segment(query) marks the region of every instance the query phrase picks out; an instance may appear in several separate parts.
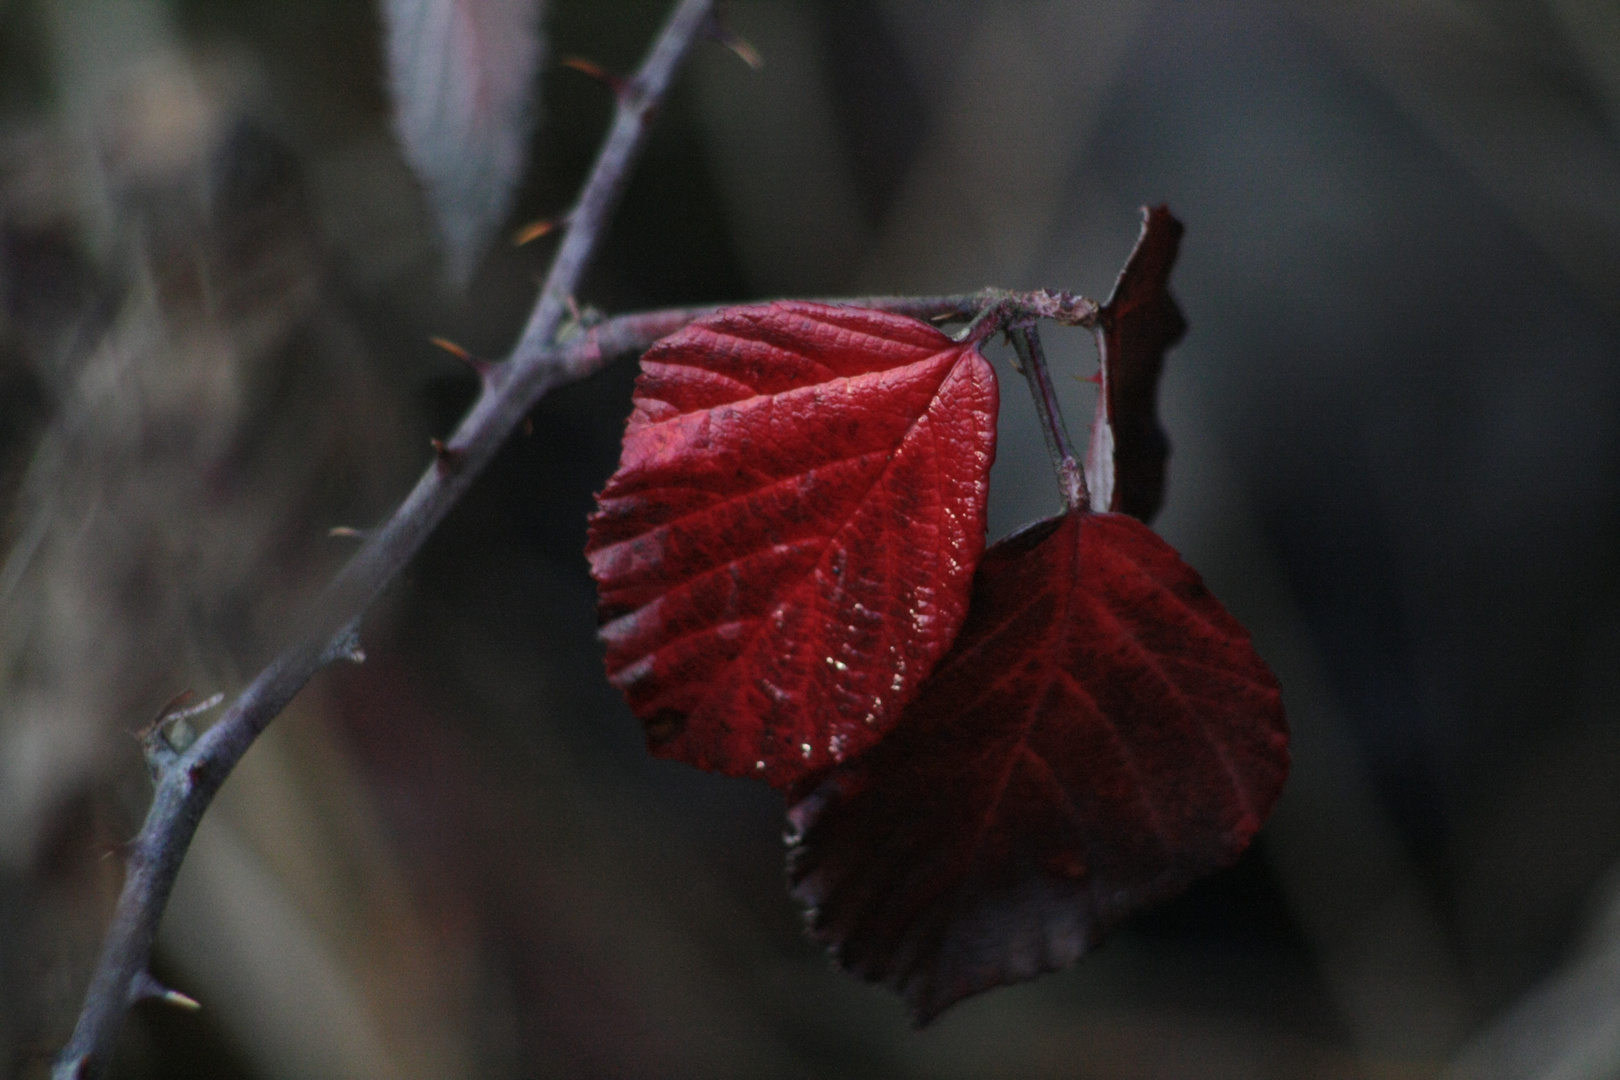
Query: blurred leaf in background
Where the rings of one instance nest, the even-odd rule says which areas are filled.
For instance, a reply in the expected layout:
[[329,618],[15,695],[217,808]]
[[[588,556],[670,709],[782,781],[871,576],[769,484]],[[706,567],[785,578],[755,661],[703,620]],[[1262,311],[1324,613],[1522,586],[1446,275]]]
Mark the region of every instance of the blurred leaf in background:
[[527,161],[538,109],[538,70],[544,54],[541,32],[541,0],[382,0],[381,7],[396,131],[408,160],[427,192],[446,252],[446,271],[452,283],[464,289],[492,237],[505,219]]

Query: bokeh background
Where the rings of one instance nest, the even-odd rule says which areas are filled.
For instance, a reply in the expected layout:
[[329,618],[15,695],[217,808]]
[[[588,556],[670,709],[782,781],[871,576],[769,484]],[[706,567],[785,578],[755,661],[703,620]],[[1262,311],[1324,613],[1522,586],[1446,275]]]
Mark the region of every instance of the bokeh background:
[[[591,495],[613,468],[635,368],[631,359],[548,398],[365,626],[366,665],[320,675],[251,752],[202,826],[161,930],[157,974],[204,1003],[199,1014],[137,1006],[119,1051],[118,1077],[1068,1077],[1595,1078],[1620,1076],[1620,5],[1590,0],[736,0],[729,20],[766,58],[758,74],[715,45],[701,48],[667,107],[580,300],[606,310],[771,297],[1049,286],[1105,297],[1148,202],[1167,201],[1188,227],[1175,287],[1193,329],[1169,360],[1162,405],[1175,448],[1161,529],[1246,624],[1281,678],[1295,734],[1295,769],[1277,814],[1239,865],[1135,920],[1074,970],[964,1003],[919,1034],[893,997],[839,973],[806,941],[782,885],[781,799],[768,789],[653,760],[601,671],[582,544]],[[376,522],[402,494],[474,390],[430,335],[497,357],[515,340],[555,241],[494,245],[465,290],[449,286],[428,206],[391,129],[377,10],[369,0],[0,0],[0,844],[0,1073],[36,1078],[70,1029],[120,875],[109,846],[134,833],[150,791],[132,731],[181,689],[233,692],[288,639],[297,611],[349,551],[328,529]],[[665,13],[653,0],[547,0],[539,127],[505,232],[566,209],[611,115],[607,91],[555,61],[571,54],[630,71]],[[990,519],[995,536],[1059,505],[1031,408],[1007,381]],[[1085,376],[1096,362],[1086,334],[1049,333],[1059,372]],[[1086,384],[1064,378],[1073,429],[1091,415]]]

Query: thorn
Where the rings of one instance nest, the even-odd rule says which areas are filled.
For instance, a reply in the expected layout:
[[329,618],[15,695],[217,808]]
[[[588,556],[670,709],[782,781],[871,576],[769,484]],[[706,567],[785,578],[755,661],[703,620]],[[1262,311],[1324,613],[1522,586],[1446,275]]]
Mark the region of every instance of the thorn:
[[436,457],[438,466],[442,469],[448,469],[458,466],[465,452],[461,449],[451,447],[441,440],[433,437],[430,442]]
[[573,69],[606,85],[618,99],[622,100],[629,96],[630,83],[622,77],[612,74],[593,62],[579,57],[569,57],[562,60],[562,66]]
[[346,526],[336,526],[328,530],[328,538],[342,538],[363,540],[368,536],[368,531]]
[[539,220],[526,225],[515,233],[512,240],[513,246],[522,246],[551,233],[561,228],[570,222],[572,213],[553,218]]
[[142,971],[134,977],[131,983],[128,1000],[130,1004],[151,1000],[155,1000],[190,1011],[196,1011],[201,1008],[200,1003],[187,995],[165,987],[147,972]]
[[1096,373],[1088,376],[1075,375],[1074,377],[1079,381],[1088,382],[1100,387],[1102,384],[1102,376],[1100,370]]
[[165,992],[162,999],[165,1003],[182,1009],[186,1011],[200,1011],[201,1005],[197,1000],[183,993],[171,989]]
[[487,378],[493,366],[490,362],[474,356],[463,347],[447,339],[437,336],[429,338],[432,344],[443,350],[462,363],[482,379]]
[[525,416],[522,426],[522,434],[526,437],[532,437],[534,430],[534,425],[532,416]]
[[462,362],[470,362],[472,358],[471,354],[462,346],[443,337],[434,336],[429,339],[430,343],[443,350]]
[[581,306],[573,295],[566,295],[565,301],[570,317],[559,327],[554,340],[559,345],[571,342],[587,329],[596,325],[603,321],[602,313],[590,305]]
[[727,26],[718,14],[711,14],[707,28],[707,32],[710,39],[733,53],[755,72],[762,70],[764,65],[763,56],[748,42],[739,36]]

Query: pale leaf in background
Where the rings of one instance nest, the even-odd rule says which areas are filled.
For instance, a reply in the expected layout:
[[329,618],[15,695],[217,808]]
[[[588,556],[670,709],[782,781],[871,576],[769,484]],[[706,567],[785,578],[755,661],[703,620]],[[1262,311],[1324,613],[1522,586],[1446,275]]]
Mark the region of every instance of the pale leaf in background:
[[395,112],[395,126],[405,157],[425,187],[445,250],[447,276],[457,287],[464,287],[509,208],[513,191],[525,167],[527,145],[537,117],[537,74],[542,54],[540,0],[382,0],[390,90]]

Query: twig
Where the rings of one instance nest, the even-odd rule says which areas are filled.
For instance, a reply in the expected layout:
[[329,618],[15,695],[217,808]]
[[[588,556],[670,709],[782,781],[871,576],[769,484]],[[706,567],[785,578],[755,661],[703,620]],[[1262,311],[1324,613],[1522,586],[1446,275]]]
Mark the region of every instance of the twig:
[[1042,430],[1067,510],[1084,510],[1090,505],[1083,469],[1073,449],[1056,396],[1036,325],[1010,326],[1005,332],[1019,359],[1019,364],[1034,398]]
[[183,750],[169,744],[159,724],[144,740],[157,786],[149,813],[131,847],[124,885],[77,1025],[54,1070],[55,1080],[79,1080],[102,1073],[110,1057],[133,990],[145,974],[157,927],[185,853],[202,816],[228,774],[267,725],[325,662],[352,654],[353,634],[361,614],[405,565],[522,418],[551,387],[577,377],[578,368],[551,348],[573,294],[644,142],[650,117],[664,98],[684,58],[711,18],[712,0],[680,0],[642,66],[618,99],[614,124],[570,218],[567,233],[529,321],[510,360],[487,371],[478,400],[408,497],[384,525],[372,532],[319,601],[304,636],[253,680],[216,725]]
[[[972,322],[980,339],[1010,321],[1050,318],[1064,325],[1093,327],[1097,306],[1083,297],[1040,290],[1023,294],[994,288],[973,293],[915,297],[881,296],[824,298],[818,302],[904,314],[927,321]],[[550,349],[546,354],[564,374],[558,383],[586,377],[617,356],[645,351],[650,345],[696,319],[720,309],[724,304],[656,310],[603,319]]]

